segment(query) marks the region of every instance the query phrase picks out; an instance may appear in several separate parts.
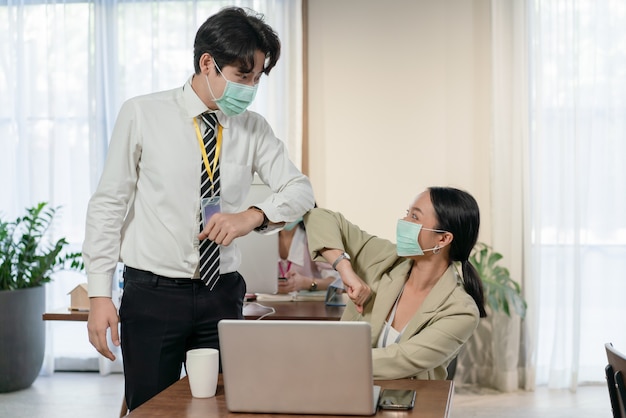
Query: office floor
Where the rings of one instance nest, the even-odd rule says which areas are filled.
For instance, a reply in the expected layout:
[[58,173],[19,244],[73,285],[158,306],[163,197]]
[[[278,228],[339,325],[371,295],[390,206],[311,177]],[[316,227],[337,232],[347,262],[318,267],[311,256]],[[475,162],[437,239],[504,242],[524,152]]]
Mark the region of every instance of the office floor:
[[[92,418],[113,418],[119,415],[123,391],[123,376],[118,373],[102,376],[94,372],[76,373],[58,372],[50,377],[39,377],[29,389],[0,395],[0,417],[61,418],[87,417]],[[606,385],[597,385],[581,386],[575,394],[565,390],[549,390],[542,386],[534,392],[517,392],[505,394],[486,389],[458,388],[453,399],[452,418],[478,417],[483,418],[565,418],[612,417]]]
[[71,418],[78,417],[101,418],[118,418],[123,397],[123,376],[120,372],[102,376],[96,372],[57,372],[50,376],[39,376],[30,388],[10,393],[0,393],[0,417],[23,418]]
[[454,397],[451,418],[481,417],[485,418],[612,418],[608,390],[605,384],[581,385],[575,394],[567,390],[551,390],[544,387],[539,387],[533,392],[519,391],[511,393],[501,393],[494,390],[482,388],[456,388]]

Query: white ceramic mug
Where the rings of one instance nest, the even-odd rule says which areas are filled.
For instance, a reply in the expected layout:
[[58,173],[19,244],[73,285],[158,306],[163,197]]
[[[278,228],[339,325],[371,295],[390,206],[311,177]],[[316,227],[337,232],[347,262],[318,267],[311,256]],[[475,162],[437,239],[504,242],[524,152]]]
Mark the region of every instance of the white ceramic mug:
[[214,396],[216,392],[219,370],[219,351],[211,348],[200,348],[189,350],[186,355],[186,370],[188,377],[192,396],[198,398],[208,398]]

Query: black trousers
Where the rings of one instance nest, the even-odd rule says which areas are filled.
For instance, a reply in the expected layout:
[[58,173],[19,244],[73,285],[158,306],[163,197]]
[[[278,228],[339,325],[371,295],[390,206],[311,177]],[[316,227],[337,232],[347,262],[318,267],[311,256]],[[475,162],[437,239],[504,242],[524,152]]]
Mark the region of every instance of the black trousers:
[[221,319],[241,319],[246,288],[244,278],[237,272],[221,275],[217,284],[210,290],[199,280],[166,278],[148,272],[127,267],[124,272],[124,290],[119,313],[121,325],[121,344],[125,381],[125,396],[129,410],[133,410],[175,382],[179,379],[187,350],[195,348],[219,348],[217,324]]

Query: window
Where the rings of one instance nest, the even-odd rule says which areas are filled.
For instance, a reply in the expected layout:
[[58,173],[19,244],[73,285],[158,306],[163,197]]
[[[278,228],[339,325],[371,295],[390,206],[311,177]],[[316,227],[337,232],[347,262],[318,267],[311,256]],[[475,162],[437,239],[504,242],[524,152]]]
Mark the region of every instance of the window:
[[535,272],[532,278],[538,291],[536,305],[538,316],[537,384],[547,383],[552,387],[574,387],[582,381],[603,381],[606,362],[603,343],[614,342],[617,347],[626,347],[626,340],[615,324],[626,312],[619,297],[626,292],[626,283],[620,275],[626,266],[626,166],[622,161],[626,153],[626,82],[626,8],[623,1],[600,1],[578,0],[569,2],[532,2],[530,40],[531,74],[531,145],[532,241]]
[[[226,6],[248,7],[265,15],[265,20],[277,31],[282,43],[281,58],[269,77],[263,78],[252,109],[264,115],[279,138],[285,141],[293,161],[299,166],[302,129],[302,29],[300,0],[173,0],[167,1],[109,0],[26,0],[19,2],[0,2],[0,154],[3,158],[0,173],[4,186],[0,198],[0,214],[12,217],[22,213],[24,208],[42,200],[62,208],[53,235],[67,237],[73,251],[81,251],[87,202],[98,181],[106,154],[108,140],[120,106],[126,99],[138,95],[182,86],[193,71],[193,43],[196,30],[207,17]],[[87,341],[85,327],[64,323],[68,331],[54,333],[55,355],[62,356],[73,349],[92,356],[97,355]],[[74,273],[59,273],[48,289],[48,310],[69,305],[68,291],[86,278]]]

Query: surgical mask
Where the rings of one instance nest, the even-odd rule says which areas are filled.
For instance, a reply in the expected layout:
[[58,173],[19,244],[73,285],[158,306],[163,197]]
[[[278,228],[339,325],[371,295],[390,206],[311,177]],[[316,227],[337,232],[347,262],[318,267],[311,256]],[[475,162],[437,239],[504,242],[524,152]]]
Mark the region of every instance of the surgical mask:
[[437,232],[445,232],[447,231],[423,228],[422,224],[415,223],[399,219],[397,223],[397,228],[396,232],[397,238],[397,252],[398,256],[408,256],[423,255],[425,251],[431,251],[438,250],[442,247],[437,246],[433,248],[422,250],[422,249],[418,241],[419,234],[422,229]]
[[250,86],[228,80],[222,73],[220,69],[214,61],[216,68],[220,74],[226,81],[226,85],[222,97],[218,99],[215,96],[210,85],[207,74],[205,77],[209,90],[212,96],[212,100],[216,103],[221,111],[228,116],[234,116],[243,113],[252,102],[256,95],[258,84]]
[[304,219],[301,217],[294,222],[288,223],[283,227],[284,230],[289,231],[290,231],[296,227]]

